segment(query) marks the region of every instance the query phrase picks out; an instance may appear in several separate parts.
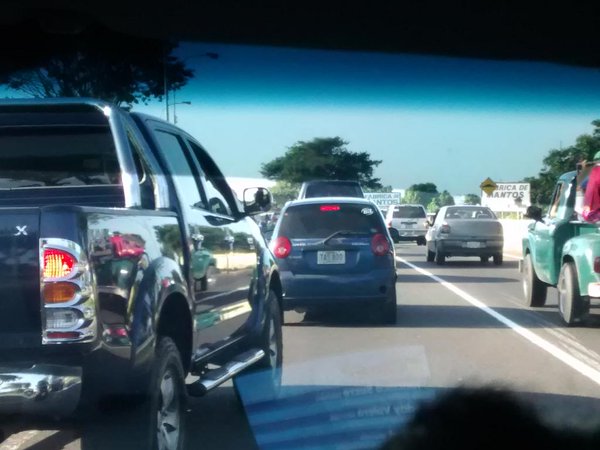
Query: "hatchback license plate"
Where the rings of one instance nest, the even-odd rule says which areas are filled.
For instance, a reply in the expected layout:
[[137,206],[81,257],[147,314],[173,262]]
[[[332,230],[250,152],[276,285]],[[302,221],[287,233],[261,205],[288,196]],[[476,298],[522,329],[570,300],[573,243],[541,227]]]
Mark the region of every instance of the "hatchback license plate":
[[480,248],[484,246],[484,243],[480,242],[473,241],[469,241],[464,244],[465,247],[470,248]]
[[345,251],[318,251],[317,256],[317,264],[345,264]]

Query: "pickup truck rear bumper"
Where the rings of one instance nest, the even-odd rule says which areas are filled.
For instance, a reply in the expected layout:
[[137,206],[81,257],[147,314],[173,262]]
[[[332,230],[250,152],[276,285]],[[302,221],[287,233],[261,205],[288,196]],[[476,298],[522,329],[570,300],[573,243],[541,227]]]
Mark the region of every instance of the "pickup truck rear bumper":
[[78,367],[44,364],[37,364],[28,368],[0,367],[0,414],[12,415],[17,414],[63,417],[70,415],[77,408],[81,395],[82,368]]

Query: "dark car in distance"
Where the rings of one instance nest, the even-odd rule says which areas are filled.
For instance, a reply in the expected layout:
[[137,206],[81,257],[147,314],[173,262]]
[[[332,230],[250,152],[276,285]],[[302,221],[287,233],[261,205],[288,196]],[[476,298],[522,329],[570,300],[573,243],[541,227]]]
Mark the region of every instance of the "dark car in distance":
[[358,181],[340,180],[313,180],[311,181],[307,181],[302,184],[298,197],[298,199],[321,197],[349,197],[364,198],[364,193]]
[[283,309],[319,310],[345,306],[356,306],[365,310],[382,323],[396,323],[396,270],[394,246],[381,214],[375,204],[365,199],[351,198],[315,198],[289,202],[284,208],[271,240],[270,247],[277,260],[284,292]]

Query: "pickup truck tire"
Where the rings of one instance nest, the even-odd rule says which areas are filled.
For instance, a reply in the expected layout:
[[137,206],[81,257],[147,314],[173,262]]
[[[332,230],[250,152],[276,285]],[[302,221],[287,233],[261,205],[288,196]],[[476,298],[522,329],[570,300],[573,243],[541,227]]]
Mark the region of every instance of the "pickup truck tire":
[[493,255],[493,261],[494,265],[502,265],[503,263],[503,255],[502,253],[498,253]]
[[187,395],[185,388],[184,374],[179,351],[172,339],[165,337],[160,337],[156,347],[154,365],[147,381],[148,385],[145,396],[119,399],[119,404],[105,411],[99,411],[90,417],[86,417],[81,437],[81,450],[101,450],[111,448],[125,448],[133,450],[183,450],[186,433],[186,423],[185,416]]
[[186,432],[186,420],[185,416],[187,397],[185,382],[185,376],[179,350],[171,338],[167,337],[160,337],[156,349],[156,359],[151,375],[149,386],[149,393],[147,401],[139,407],[138,415],[140,427],[142,434],[139,447],[154,450],[180,450],[184,448],[184,444]]
[[265,352],[265,356],[258,362],[233,379],[234,389],[239,400],[243,404],[245,400],[252,401],[257,397],[253,394],[257,393],[262,399],[271,400],[278,398],[281,390],[283,354],[282,323],[282,317],[276,293],[271,289],[267,302],[270,308],[265,327],[256,345]]
[[584,303],[580,293],[575,265],[571,262],[565,262],[561,268],[557,285],[559,296],[558,302],[559,304],[559,311],[562,318],[566,325],[571,326],[581,319],[585,312]]
[[547,285],[538,278],[532,263],[530,254],[528,253],[525,257],[523,263],[523,278],[522,278],[525,301],[525,305],[529,307],[537,307],[544,306],[547,294]]

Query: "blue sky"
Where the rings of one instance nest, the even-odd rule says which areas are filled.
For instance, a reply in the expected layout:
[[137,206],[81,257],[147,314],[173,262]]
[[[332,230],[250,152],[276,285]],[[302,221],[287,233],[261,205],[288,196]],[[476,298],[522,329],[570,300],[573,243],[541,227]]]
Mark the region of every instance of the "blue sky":
[[[178,124],[199,139],[229,176],[251,177],[259,175],[260,164],[282,154],[296,141],[328,136],[339,136],[349,141],[349,150],[370,152],[372,158],[384,161],[375,171],[384,183],[400,189],[418,182],[431,181],[455,194],[478,192],[478,184],[488,176],[497,181],[515,181],[539,171],[542,159],[549,149],[572,144],[578,135],[592,131],[591,121],[600,117],[600,71],[542,63],[486,61],[428,56],[357,53],[242,46],[190,44],[181,46],[177,52],[184,57],[212,51],[220,54],[218,61],[200,57],[188,58],[188,64],[196,69],[196,78],[177,94],[177,101],[191,101],[192,105],[177,106]],[[164,105],[152,104],[138,109],[164,116]]]
[[[600,117],[600,71],[542,63],[486,61],[430,56],[402,55],[205,44],[183,44],[177,51],[196,72],[195,78],[177,94],[177,101],[191,101],[192,105],[177,105],[178,125],[201,141],[228,176],[257,177],[262,163],[281,155],[295,142],[316,137],[339,136],[349,141],[349,150],[370,152],[372,158],[384,161],[375,171],[384,184],[403,189],[414,183],[431,181],[454,194],[478,192],[479,183],[487,177],[500,181],[515,181],[538,172],[544,155],[551,149],[572,144],[578,135],[592,131],[591,121]],[[136,105],[133,109],[164,117],[164,103],[154,102],[148,105]],[[220,53],[218,61],[199,56],[209,51]]]

